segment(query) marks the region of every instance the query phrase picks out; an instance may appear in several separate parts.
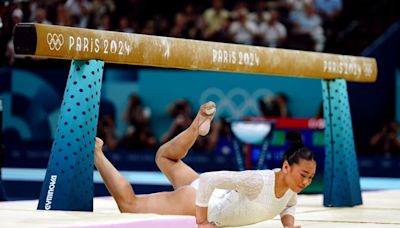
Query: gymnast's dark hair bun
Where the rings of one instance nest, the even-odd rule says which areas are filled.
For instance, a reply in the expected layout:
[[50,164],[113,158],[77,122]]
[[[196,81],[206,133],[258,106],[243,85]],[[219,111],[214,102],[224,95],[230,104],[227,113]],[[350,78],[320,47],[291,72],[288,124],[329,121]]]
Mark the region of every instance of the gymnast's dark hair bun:
[[289,131],[286,136],[286,140],[290,142],[291,145],[296,144],[303,144],[302,139],[302,134],[301,136],[300,132],[294,131]]
[[294,164],[298,164],[301,159],[308,160],[314,160],[315,162],[315,158],[313,152],[304,145],[302,140],[302,136],[300,132],[294,131],[289,131],[286,135],[286,139],[289,143],[289,147],[288,148],[285,152],[283,157],[283,161],[287,161],[290,165]]

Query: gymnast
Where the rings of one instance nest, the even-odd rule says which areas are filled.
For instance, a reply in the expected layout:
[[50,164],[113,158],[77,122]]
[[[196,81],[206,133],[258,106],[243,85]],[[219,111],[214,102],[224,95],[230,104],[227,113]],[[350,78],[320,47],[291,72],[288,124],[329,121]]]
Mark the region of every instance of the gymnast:
[[191,215],[196,217],[196,222],[199,228],[229,226],[238,226],[256,223],[273,218],[279,214],[284,227],[300,227],[294,225],[295,220],[294,216],[297,199],[297,194],[310,184],[316,171],[316,162],[313,153],[302,144],[301,135],[294,132],[288,133],[287,138],[292,143],[284,154],[282,169],[268,170],[228,171],[207,172],[200,175],[182,161],[199,135],[204,136],[208,134],[216,109],[215,103],[209,102],[202,105],[197,115],[189,127],[177,136],[160,147],[157,152],[155,160],[157,165],[170,181],[174,190],[170,192],[162,192],[145,195],[135,195],[131,185],[106,158],[102,151],[103,141],[96,137],[95,152],[95,166],[100,173],[108,190],[112,195],[122,213],[154,213],[168,215]]

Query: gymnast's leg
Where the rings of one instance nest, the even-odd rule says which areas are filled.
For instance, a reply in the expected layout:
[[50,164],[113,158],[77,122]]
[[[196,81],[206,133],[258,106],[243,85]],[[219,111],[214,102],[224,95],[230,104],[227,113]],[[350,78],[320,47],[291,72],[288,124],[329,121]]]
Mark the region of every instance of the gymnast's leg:
[[[215,104],[210,102],[203,105],[191,126],[179,135],[161,147],[157,153],[156,160],[160,168],[171,181],[176,191],[168,192],[163,192],[140,196],[135,194],[130,184],[116,169],[107,159],[101,150],[103,143],[100,139],[96,138],[95,153],[95,165],[102,177],[107,188],[114,198],[121,212],[144,213],[172,214],[185,215],[195,215],[195,203],[196,190],[188,185],[199,176],[190,167],[183,163],[180,159],[184,157],[189,149],[193,144],[198,135],[206,135],[209,130],[211,121],[215,111]],[[182,173],[175,172],[175,168]]]
[[164,173],[176,190],[183,186],[190,185],[193,181],[197,179],[199,174],[181,160],[185,157],[189,150],[193,145],[199,135],[205,136],[209,132],[212,119],[215,113],[215,103],[209,102],[202,105],[191,125],[187,129],[171,140],[160,147],[156,155],[156,162],[161,171]]
[[[130,213],[151,213],[175,215],[195,215],[195,208],[194,203],[196,194],[196,190],[189,186],[170,192],[163,192],[137,196],[133,190],[131,185],[117,170],[104,155],[101,149],[103,142],[100,138],[96,138],[95,153],[95,166],[100,173],[107,188],[112,195],[116,202],[121,213],[129,212]],[[193,200],[193,204],[189,203]]]

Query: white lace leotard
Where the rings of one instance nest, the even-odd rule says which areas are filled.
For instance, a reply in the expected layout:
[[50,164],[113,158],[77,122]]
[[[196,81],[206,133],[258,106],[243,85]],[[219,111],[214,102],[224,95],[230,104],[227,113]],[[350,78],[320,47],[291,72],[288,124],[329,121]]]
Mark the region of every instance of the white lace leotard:
[[297,194],[289,189],[282,197],[276,199],[275,190],[275,172],[271,170],[251,170],[239,172],[227,171],[210,172],[201,174],[199,179],[192,184],[195,188],[198,180],[198,185],[196,199],[196,205],[203,207],[208,207],[208,221],[219,226],[237,226],[251,224],[274,218],[279,213],[281,217],[287,214],[294,215],[295,211],[295,206],[297,202]]

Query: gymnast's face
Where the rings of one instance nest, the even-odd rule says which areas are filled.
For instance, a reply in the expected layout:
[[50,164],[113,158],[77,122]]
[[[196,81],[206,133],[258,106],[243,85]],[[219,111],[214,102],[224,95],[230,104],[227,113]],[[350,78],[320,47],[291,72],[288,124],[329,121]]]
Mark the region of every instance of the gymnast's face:
[[283,170],[285,174],[286,172],[286,178],[285,178],[287,186],[294,192],[299,193],[309,185],[310,185],[315,174],[316,170],[316,162],[312,160],[308,160],[300,159],[298,163],[295,163],[291,165],[290,166],[286,160],[283,165]]

